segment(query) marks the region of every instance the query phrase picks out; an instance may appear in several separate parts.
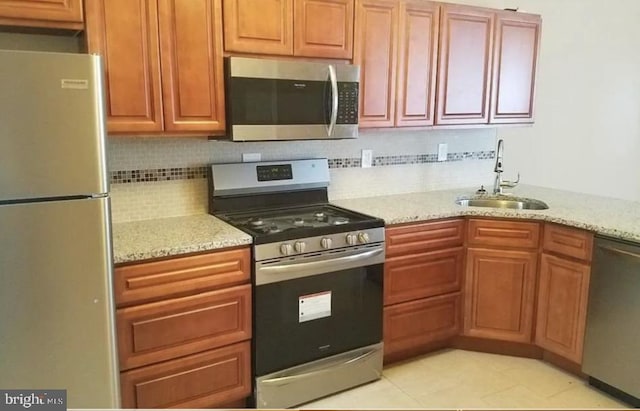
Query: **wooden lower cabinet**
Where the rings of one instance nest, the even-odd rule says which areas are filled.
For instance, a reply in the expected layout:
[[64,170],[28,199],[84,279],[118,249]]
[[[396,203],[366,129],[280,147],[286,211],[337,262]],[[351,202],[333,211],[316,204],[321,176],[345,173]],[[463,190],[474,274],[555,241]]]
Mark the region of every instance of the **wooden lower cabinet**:
[[418,349],[431,343],[448,339],[459,334],[460,330],[460,305],[461,301],[460,292],[408,302],[385,307],[383,328],[385,357],[399,352]]
[[246,341],[214,350],[204,352],[121,373],[122,408],[213,408],[250,395],[251,388],[250,371],[250,342]]
[[384,277],[384,304],[388,305],[457,291],[461,288],[462,276],[462,270],[464,259],[464,250],[462,246],[457,248],[433,251],[390,258],[385,262]]
[[469,248],[467,254],[465,288],[465,301],[464,334],[468,336],[527,343],[532,341],[533,320],[537,259],[537,252],[505,250],[481,249]]
[[251,387],[252,287],[250,283],[250,251],[248,247],[238,248],[158,260],[143,261],[119,265],[115,268],[114,283],[118,350],[123,408],[243,408],[250,393]]
[[582,362],[583,345],[586,322],[587,302],[589,289],[590,267],[586,264],[556,257],[548,254],[543,254],[541,260],[535,343],[545,349],[579,364]]
[[131,307],[118,310],[116,316],[121,369],[124,370],[181,356],[251,338],[251,287],[249,284],[190,296]]

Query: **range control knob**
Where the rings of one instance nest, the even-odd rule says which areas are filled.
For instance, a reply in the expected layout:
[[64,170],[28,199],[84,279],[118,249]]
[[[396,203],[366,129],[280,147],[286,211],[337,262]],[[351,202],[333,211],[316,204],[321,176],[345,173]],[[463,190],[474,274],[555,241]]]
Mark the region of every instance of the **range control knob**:
[[360,242],[365,244],[369,242],[370,240],[368,233],[364,232],[360,232],[362,233],[358,233],[358,239]]
[[330,238],[322,238],[321,241],[321,247],[325,249],[330,249],[332,245],[332,239]]
[[352,246],[357,245],[358,238],[357,237],[355,234],[347,234],[346,237],[346,242],[347,244]]
[[306,243],[302,241],[297,241],[299,242],[295,242],[294,247],[295,251],[298,253],[304,253],[306,249]]
[[284,243],[280,245],[280,250],[281,254],[287,256],[292,254],[293,252],[293,248],[291,244],[287,243]]

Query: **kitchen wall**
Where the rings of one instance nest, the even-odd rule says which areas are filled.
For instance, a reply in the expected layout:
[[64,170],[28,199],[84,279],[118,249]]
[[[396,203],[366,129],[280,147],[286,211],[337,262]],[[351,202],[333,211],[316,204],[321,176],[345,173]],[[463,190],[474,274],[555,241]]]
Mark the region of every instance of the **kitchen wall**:
[[[491,184],[496,129],[482,130],[410,131],[379,130],[375,131],[362,131],[360,137],[354,140],[240,143],[192,138],[140,138],[113,136],[109,137],[109,165],[112,181],[113,222],[120,222],[203,213],[207,213],[206,165],[215,162],[238,162],[242,160],[242,153],[261,153],[263,161],[273,160],[324,157],[330,158],[330,178],[329,197],[333,199],[414,192],[459,187],[478,187],[482,184]],[[360,168],[361,149],[373,149],[374,168]],[[438,143],[447,143],[449,154],[446,162],[437,162]]]
[[506,128],[498,130],[498,138],[505,138],[506,156],[505,165],[507,178],[520,170],[522,181],[531,184],[640,201],[640,25],[640,0],[461,0],[456,3],[500,8],[509,7],[541,14],[543,18],[542,40],[538,74],[536,106],[536,125],[531,128]]

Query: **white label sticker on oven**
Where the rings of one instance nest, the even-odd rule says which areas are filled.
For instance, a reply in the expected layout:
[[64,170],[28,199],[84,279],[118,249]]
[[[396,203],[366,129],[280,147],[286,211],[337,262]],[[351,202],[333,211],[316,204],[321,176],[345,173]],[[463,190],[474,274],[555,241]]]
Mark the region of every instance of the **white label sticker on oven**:
[[324,292],[300,296],[299,299],[299,321],[300,323],[317,319],[331,316],[331,291]]

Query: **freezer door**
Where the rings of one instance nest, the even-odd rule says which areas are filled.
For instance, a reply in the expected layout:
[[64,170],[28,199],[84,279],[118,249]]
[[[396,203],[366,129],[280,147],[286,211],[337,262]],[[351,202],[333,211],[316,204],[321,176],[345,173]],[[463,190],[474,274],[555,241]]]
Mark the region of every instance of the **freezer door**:
[[10,51],[0,51],[0,201],[52,197],[61,197],[108,192],[105,152],[105,134],[101,59],[96,55]]
[[109,198],[100,198],[0,206],[0,384],[3,389],[67,389],[68,408],[117,408],[119,404],[118,372],[114,325],[114,307],[111,287],[112,279],[109,214]]

